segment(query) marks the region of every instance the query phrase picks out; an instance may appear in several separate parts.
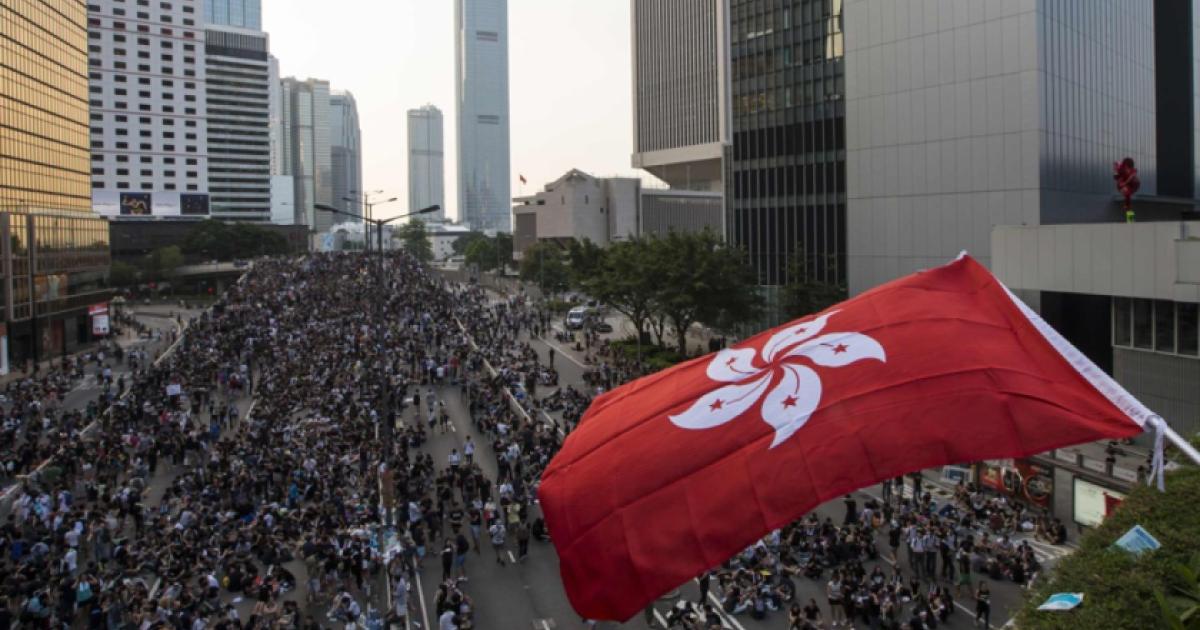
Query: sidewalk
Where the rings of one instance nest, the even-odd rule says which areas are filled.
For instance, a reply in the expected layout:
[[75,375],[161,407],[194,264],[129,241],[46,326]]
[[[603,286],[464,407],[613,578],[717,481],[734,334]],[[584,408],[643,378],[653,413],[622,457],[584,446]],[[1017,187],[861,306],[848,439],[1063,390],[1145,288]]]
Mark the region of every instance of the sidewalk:
[[[151,342],[153,338],[141,338],[134,330],[126,328],[121,335],[90,343],[65,356],[71,361],[83,355],[96,352],[104,341],[114,342],[122,348],[126,349],[143,342]],[[130,310],[135,317],[142,316],[148,316],[157,320],[169,318],[172,311],[190,316],[195,311],[184,311],[176,306],[169,304],[152,304]],[[0,388],[6,387],[11,383],[23,380],[31,376],[30,372],[23,366],[19,368],[15,365],[10,367],[10,373],[0,376]],[[38,362],[37,375],[43,375],[61,366],[63,355],[58,355]],[[180,330],[180,324],[172,319],[176,333]]]

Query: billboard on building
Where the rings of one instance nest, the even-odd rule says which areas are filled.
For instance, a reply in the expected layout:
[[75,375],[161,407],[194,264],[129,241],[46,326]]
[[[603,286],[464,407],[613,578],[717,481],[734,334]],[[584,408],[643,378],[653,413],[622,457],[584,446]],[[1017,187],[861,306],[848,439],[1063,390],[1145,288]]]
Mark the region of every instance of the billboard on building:
[[1092,527],[1098,526],[1125,498],[1125,494],[1090,482],[1077,476],[1073,481],[1073,518],[1075,522],[1081,525]]
[[1015,499],[1023,501],[1031,505],[1042,508],[1049,508],[1053,490],[1053,476],[1052,469],[1028,459],[989,461],[980,464],[979,484]]
[[210,212],[209,195],[196,193],[156,192],[131,192],[108,190],[93,191],[93,209],[99,215],[111,217],[139,217],[208,216]]
[[110,325],[108,303],[107,302],[89,306],[89,313],[92,323],[92,335],[98,337],[107,336],[110,332]]

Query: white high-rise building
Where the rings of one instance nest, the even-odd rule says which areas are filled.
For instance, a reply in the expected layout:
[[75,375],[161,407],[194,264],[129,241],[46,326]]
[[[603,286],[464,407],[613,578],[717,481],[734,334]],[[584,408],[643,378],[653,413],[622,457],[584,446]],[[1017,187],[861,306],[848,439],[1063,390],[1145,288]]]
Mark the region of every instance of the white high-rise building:
[[271,208],[270,71],[267,34],[237,27],[209,25],[205,32],[206,68],[206,97],[208,117],[209,187],[213,217],[231,220],[262,222],[269,221]]
[[184,205],[195,214],[208,213],[208,165],[205,51],[201,0],[180,0],[144,5],[115,0],[91,0],[88,4],[89,95],[93,206],[126,215],[160,214],[177,216]]
[[445,219],[443,117],[441,111],[433,105],[427,105],[418,109],[408,110],[408,189],[409,193],[408,206],[410,212],[435,205],[442,206],[440,211],[423,216],[432,220],[441,220]]
[[[330,98],[330,125],[333,205],[347,212],[362,215],[363,209],[360,202],[363,190],[362,181],[362,156],[361,135],[358,114],[355,99],[349,91],[334,91]],[[351,217],[336,215],[333,219],[336,224],[355,220]]]
[[315,79],[301,80],[289,77],[281,81],[281,156],[283,160],[281,174],[293,176],[295,224],[307,225],[315,232],[326,232],[334,223],[333,213],[316,210],[315,204],[332,205],[332,171],[330,129],[330,90],[328,81]]
[[510,116],[509,111],[507,0],[457,0],[455,4],[456,97],[457,101],[458,145],[459,219],[474,229],[511,232]]

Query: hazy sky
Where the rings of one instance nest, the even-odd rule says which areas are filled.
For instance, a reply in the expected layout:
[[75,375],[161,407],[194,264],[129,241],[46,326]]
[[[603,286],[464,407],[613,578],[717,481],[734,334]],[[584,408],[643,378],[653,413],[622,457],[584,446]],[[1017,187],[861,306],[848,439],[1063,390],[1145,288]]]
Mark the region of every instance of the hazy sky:
[[[263,28],[270,36],[271,52],[279,58],[281,75],[330,80],[332,88],[352,91],[357,102],[363,139],[364,189],[382,189],[401,200],[376,211],[388,216],[407,211],[406,110],[431,102],[443,111],[445,127],[446,206],[457,217],[453,0],[263,0]],[[530,183],[523,190],[529,195],[573,167],[598,175],[631,174],[632,134],[629,1],[625,0],[509,0],[509,26],[512,192],[515,197],[523,192],[517,178],[522,173]]]

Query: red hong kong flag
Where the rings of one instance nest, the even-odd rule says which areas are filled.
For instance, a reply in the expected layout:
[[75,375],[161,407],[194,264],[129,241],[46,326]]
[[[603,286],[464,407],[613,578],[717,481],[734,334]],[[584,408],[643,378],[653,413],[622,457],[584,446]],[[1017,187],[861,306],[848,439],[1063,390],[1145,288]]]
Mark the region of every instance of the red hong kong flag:
[[889,283],[805,320],[759,334],[740,345],[620,387],[597,399],[544,473],[539,493],[547,525],[560,557],[562,577],[571,603],[580,614],[593,619],[628,619],[659,596],[732,556],[770,531],[795,520],[828,499],[906,472],[944,464],[1026,456],[1071,444],[1138,434],[1152,414],[1014,297],[983,267],[965,255],[954,263]]

